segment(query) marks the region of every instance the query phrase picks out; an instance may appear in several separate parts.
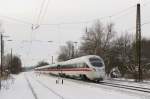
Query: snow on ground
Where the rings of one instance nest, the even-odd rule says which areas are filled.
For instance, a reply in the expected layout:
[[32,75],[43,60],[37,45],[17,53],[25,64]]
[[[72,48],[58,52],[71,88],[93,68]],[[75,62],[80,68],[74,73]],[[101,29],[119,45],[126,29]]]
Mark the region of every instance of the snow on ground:
[[[65,79],[64,82],[64,84],[61,84],[61,82],[58,83],[60,84],[56,84],[56,80],[58,80],[58,78],[59,77],[53,77],[45,75],[37,75],[33,73],[35,72],[25,72],[27,73],[22,73],[16,76],[13,77],[15,77],[15,81],[14,82],[10,87],[9,89],[2,89],[0,92],[0,99],[12,99],[10,98],[17,99],[150,99],[148,96],[143,96],[141,95],[128,92],[122,92],[119,90],[117,91],[110,87],[110,88],[90,86],[90,85],[82,83],[79,83],[71,81]],[[59,81],[61,81],[61,79],[59,79]],[[35,95],[32,94],[34,93]],[[35,96],[36,94],[36,98]]]
[[[94,98],[95,99],[100,99],[98,98],[102,97],[102,99],[113,99],[117,98],[124,99],[128,99],[132,98],[137,99],[149,99],[150,96],[147,96],[147,94],[140,94],[137,92],[127,90],[125,91],[121,89],[116,88],[112,88],[108,86],[105,86],[97,84],[95,84],[100,86],[98,87],[92,86],[93,84],[95,85],[94,83],[90,84],[86,84],[81,82],[77,83],[78,82],[73,82],[66,80],[65,79],[64,84],[65,85],[61,86],[66,88],[58,89],[56,87],[52,88],[56,90],[60,90],[59,92],[62,93],[66,92],[66,95],[68,95],[72,96],[76,98],[83,99],[92,99],[93,96]],[[50,76],[48,76],[42,75],[37,77],[38,79],[44,81],[43,83],[48,84],[48,86],[55,84],[55,80],[58,79]],[[73,89],[71,91],[74,91],[70,93],[67,93],[67,87],[68,87],[68,91],[70,91],[69,89]],[[61,92],[60,92],[61,90],[63,91]],[[52,83],[54,84],[49,84]],[[70,98],[73,99],[75,98]],[[53,87],[52,85],[51,87]],[[78,97],[75,97],[76,96]],[[126,98],[123,98],[124,97]]]
[[52,94],[54,93],[50,91],[46,88],[45,88],[35,80],[33,78],[29,77],[28,78],[33,88],[33,91],[34,89],[36,96],[37,94],[38,99],[50,99],[48,98],[53,97],[53,99],[59,99],[59,96],[58,96],[54,94]]
[[28,86],[27,82],[24,77],[23,74],[18,74],[20,75],[13,76],[15,80],[13,80],[15,81],[10,84],[12,85],[9,85],[9,89],[2,88],[2,90],[0,92],[0,99],[34,99],[34,98],[29,87]]

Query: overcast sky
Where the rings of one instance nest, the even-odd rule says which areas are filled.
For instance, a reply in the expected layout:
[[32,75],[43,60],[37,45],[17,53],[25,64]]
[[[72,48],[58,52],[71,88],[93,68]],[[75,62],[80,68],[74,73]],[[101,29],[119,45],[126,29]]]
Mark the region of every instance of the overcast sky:
[[[51,62],[51,55],[56,59],[59,52],[59,46],[64,45],[66,41],[75,41],[80,42],[86,26],[90,27],[96,19],[100,19],[105,25],[110,22],[114,22],[116,30],[120,33],[125,30],[132,32],[130,33],[135,33],[135,29],[132,27],[135,27],[136,7],[136,3],[140,0],[0,0],[0,20],[3,25],[1,29],[5,35],[9,35],[11,37],[5,39],[5,41],[12,38],[13,42],[5,42],[5,48],[5,53],[9,53],[11,48],[13,48],[13,53],[17,53],[21,58],[24,66],[28,66],[35,65],[38,61],[43,60]],[[142,23],[150,22],[150,12],[149,14],[150,6],[150,0],[142,0],[141,4]],[[150,24],[142,26],[142,36],[150,38],[150,33],[148,33]],[[31,30],[32,24],[41,24],[38,28],[33,31]],[[50,43],[46,41],[54,41]],[[111,15],[113,17],[107,17]],[[44,8],[41,10],[39,9]]]

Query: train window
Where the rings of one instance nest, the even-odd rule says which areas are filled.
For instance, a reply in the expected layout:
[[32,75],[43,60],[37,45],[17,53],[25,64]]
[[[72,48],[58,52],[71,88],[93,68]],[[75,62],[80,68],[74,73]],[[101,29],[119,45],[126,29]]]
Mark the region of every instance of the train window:
[[62,65],[62,68],[66,68],[66,66],[64,65]]
[[82,62],[82,68],[86,67],[85,66],[84,62],[83,64]]
[[68,65],[64,65],[63,68],[75,68],[75,65],[73,64],[66,64]]
[[88,65],[85,63],[83,63],[83,68],[88,68]]
[[91,64],[92,65],[96,67],[102,67],[103,65],[103,64],[99,58],[90,58],[89,60]]
[[78,62],[77,67],[82,68],[88,68],[87,64],[85,63],[79,63]]
[[75,68],[78,66],[76,64],[72,64],[72,67]]
[[78,67],[81,68],[85,65],[82,63],[78,63]]
[[81,68],[82,67],[82,63],[78,63],[78,67]]
[[79,63],[77,63],[76,66],[77,69],[79,67]]

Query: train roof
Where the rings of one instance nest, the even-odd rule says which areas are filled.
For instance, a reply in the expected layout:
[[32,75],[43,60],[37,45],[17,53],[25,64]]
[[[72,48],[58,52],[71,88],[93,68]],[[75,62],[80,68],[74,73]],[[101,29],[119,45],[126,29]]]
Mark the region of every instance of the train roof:
[[34,69],[40,69],[49,67],[54,65],[56,64],[48,64],[50,65],[41,66]]
[[102,59],[102,58],[96,55],[88,55],[84,56],[72,59],[65,61],[60,62],[53,64],[48,65],[35,68],[36,69],[40,69],[44,68],[53,67],[60,65],[70,64],[77,63],[81,63],[87,61],[89,58],[94,57]]
[[77,63],[80,63],[84,61],[88,61],[86,60],[92,57],[100,58],[101,59],[99,56],[95,55],[86,55],[88,56],[84,56],[77,58],[66,61],[65,60],[62,64]]

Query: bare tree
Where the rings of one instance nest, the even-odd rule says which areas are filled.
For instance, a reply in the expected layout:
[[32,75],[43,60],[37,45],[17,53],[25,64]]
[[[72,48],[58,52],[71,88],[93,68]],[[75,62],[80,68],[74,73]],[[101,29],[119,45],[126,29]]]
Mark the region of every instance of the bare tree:
[[106,26],[102,24],[98,19],[93,26],[89,28],[86,28],[85,33],[82,38],[83,41],[82,41],[80,49],[80,53],[84,54],[82,55],[93,54],[98,55],[102,57],[104,59],[106,66],[106,70],[109,66],[108,65],[110,62],[110,57],[109,57],[111,53],[110,52],[111,44],[115,36],[114,24],[112,23],[106,25]]
[[110,44],[110,43],[112,40],[115,34],[114,27],[115,26],[111,23],[105,26],[98,20],[97,20],[94,25],[90,28],[88,28],[90,29],[86,28],[85,35],[82,37],[83,41],[81,45],[81,49],[84,53],[89,54],[94,54],[103,55],[104,52],[109,48]]
[[20,57],[19,57],[15,55],[12,57],[12,61],[10,69],[11,73],[16,74],[20,73],[22,70],[22,63]]
[[58,57],[58,61],[64,61],[77,57],[75,56],[75,52],[76,52],[78,51],[75,51],[74,44],[72,41],[68,41],[68,43],[67,41],[65,46],[61,46],[60,49],[60,53]]
[[114,41],[113,48],[112,46],[113,53],[112,53],[114,57],[115,55],[114,59],[118,61],[117,62],[118,65],[117,65],[120,70],[123,76],[127,71],[129,66],[132,66],[134,62],[134,53],[132,43],[133,43],[132,36],[133,35],[130,35],[126,32],[121,33],[125,35],[122,35]]
[[35,66],[38,67],[48,65],[50,63],[43,61],[42,61],[38,62],[39,63]]
[[8,55],[4,56],[4,65],[3,63],[4,67],[3,69],[5,70],[3,71],[7,70],[11,73],[15,73],[16,74],[20,72],[21,72],[22,67],[22,63],[20,57],[16,55],[12,55],[11,57],[11,54],[6,54]]

